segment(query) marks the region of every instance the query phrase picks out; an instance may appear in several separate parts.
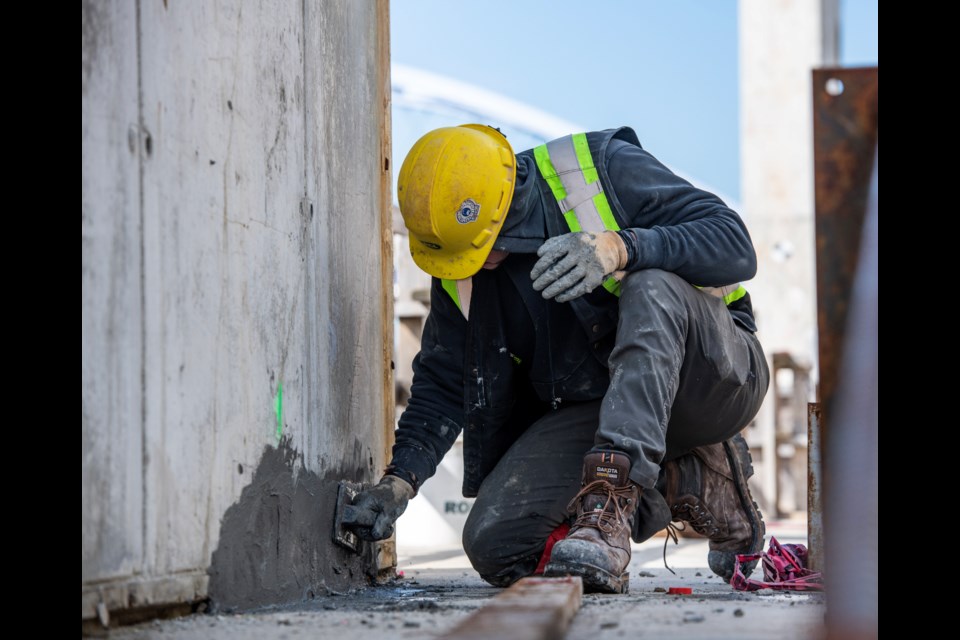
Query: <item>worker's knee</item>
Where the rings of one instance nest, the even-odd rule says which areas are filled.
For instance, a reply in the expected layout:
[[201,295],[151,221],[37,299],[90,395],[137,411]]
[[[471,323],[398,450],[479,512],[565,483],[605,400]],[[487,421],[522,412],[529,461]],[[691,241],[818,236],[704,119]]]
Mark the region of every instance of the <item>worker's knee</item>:
[[464,551],[476,571],[486,580],[497,586],[508,586],[508,584],[498,584],[497,577],[505,570],[510,568],[510,562],[503,552],[502,527],[498,527],[496,514],[487,509],[479,508],[474,504],[465,524],[462,537]]
[[619,304],[621,320],[625,317],[633,324],[644,324],[648,322],[682,324],[694,302],[691,297],[696,295],[696,289],[676,274],[657,269],[647,269],[628,274],[621,283],[621,295]]
[[462,539],[464,551],[474,568],[484,580],[495,586],[506,587],[523,577],[531,575],[536,568],[542,548],[539,550],[522,542],[526,537],[516,530],[518,523],[505,519],[499,508],[485,508],[479,500],[471,510],[464,527]]
[[621,296],[632,297],[648,300],[657,300],[689,289],[690,285],[682,278],[673,273],[658,269],[645,269],[627,274],[621,282]]

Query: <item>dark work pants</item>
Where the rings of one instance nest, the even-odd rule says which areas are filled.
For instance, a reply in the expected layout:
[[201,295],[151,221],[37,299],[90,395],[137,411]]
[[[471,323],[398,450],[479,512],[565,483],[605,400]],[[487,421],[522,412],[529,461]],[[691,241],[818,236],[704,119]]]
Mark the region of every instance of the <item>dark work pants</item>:
[[656,486],[662,462],[679,457],[695,447],[722,442],[741,431],[757,413],[770,380],[766,361],[756,336],[736,326],[722,300],[698,290],[674,274],[656,269],[631,273],[623,280],[616,344],[609,359],[611,384],[602,401],[572,405],[549,413],[529,427],[484,480],[463,531],[464,550],[479,574],[490,583],[504,587],[535,570],[548,535],[570,516],[565,508],[579,490],[584,455],[592,448],[612,448],[628,453],[632,460],[631,479],[644,488],[635,520],[633,538],[640,542],[665,527],[670,520],[670,510]]

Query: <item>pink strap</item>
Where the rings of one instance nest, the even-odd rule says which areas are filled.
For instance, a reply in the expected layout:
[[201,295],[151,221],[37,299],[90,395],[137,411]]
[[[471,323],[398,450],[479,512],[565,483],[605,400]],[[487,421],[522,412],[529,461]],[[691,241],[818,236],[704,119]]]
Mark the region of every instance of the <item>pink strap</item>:
[[[821,573],[812,571],[806,568],[808,549],[802,544],[780,544],[775,538],[771,537],[768,551],[758,554],[745,554],[736,556],[734,574],[729,584],[737,591],[755,591],[763,589],[798,591],[819,591],[824,589]],[[765,581],[750,579],[745,576],[741,568],[741,563],[746,563],[761,559]]]

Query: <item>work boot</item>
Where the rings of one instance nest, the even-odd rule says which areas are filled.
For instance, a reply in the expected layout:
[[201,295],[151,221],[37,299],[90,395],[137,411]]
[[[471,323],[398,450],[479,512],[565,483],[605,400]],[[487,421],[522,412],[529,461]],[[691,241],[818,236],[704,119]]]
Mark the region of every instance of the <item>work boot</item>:
[[577,515],[567,537],[556,543],[544,572],[544,576],[581,576],[585,590],[612,593],[625,593],[628,588],[628,575],[626,569],[631,557],[630,542],[633,515],[636,509],[641,489],[627,477],[631,466],[630,458],[624,453],[609,450],[592,452],[585,455],[581,490],[568,505],[568,511]]
[[[729,582],[733,574],[736,555],[762,552],[765,529],[761,514],[749,491],[747,480],[753,473],[751,458],[744,438],[739,434],[723,443],[696,448],[690,453],[663,464],[664,495],[674,520],[690,524],[695,531],[709,538],[708,564],[713,572]],[[744,574],[749,576],[757,563],[741,564]]]

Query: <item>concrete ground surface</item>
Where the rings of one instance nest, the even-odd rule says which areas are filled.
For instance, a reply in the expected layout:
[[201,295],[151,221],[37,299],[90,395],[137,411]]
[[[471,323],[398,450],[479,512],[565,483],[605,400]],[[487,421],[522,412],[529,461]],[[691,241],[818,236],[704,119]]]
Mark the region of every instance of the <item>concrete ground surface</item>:
[[[108,637],[120,639],[296,640],[302,638],[335,638],[339,640],[380,640],[387,638],[429,638],[447,630],[502,590],[488,586],[474,573],[461,550],[401,548],[399,566],[404,578],[383,587],[358,589],[348,594],[325,596],[297,606],[235,615],[198,614],[171,620],[159,620],[110,631]],[[619,596],[586,594],[567,635],[570,640],[606,638],[669,638],[673,640],[700,638],[775,638],[779,640],[820,637],[825,606],[822,593],[736,592],[706,568],[707,540],[681,538],[679,546],[668,546],[668,563],[677,572],[674,576],[662,564],[663,537],[634,546],[629,594]],[[766,532],[782,542],[805,542],[803,529],[794,524],[770,523]],[[669,596],[664,590],[674,586],[692,586],[692,596]]]

